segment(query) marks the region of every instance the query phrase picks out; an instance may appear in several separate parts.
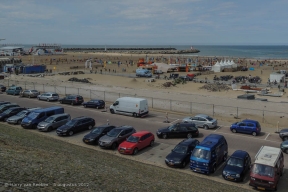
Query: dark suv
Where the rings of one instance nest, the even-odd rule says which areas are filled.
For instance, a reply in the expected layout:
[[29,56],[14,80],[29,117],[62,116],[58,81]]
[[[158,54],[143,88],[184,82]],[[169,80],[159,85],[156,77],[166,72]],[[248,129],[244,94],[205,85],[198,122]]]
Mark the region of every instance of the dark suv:
[[286,128],[287,129],[282,129],[279,133],[279,137],[284,141],[288,140],[288,129]]
[[0,121],[5,121],[10,117],[17,114],[18,113],[26,109],[27,108],[19,107],[12,107],[6,110],[1,113],[0,114]]
[[82,104],[84,101],[83,97],[79,95],[69,95],[61,99],[59,99],[59,102],[62,104],[69,104],[73,105],[78,104]]
[[94,119],[89,117],[81,116],[82,117],[77,117],[69,121],[64,125],[63,125],[56,130],[57,135],[61,136],[62,135],[67,135],[72,136],[74,133],[83,131],[89,129],[87,130],[91,130],[95,125],[95,121]]
[[105,135],[100,138],[98,143],[101,148],[112,148],[113,150],[117,148],[118,145],[124,141],[131,135],[137,131],[131,126],[129,126],[125,125],[127,126],[122,126],[115,128],[110,131]]
[[0,106],[0,113],[1,113],[10,108],[15,107],[21,107],[19,105],[14,103],[15,104],[9,103],[11,104],[5,104]]
[[165,139],[173,137],[178,137],[183,138],[188,137],[186,138],[198,137],[199,133],[199,132],[194,123],[186,123],[180,122],[182,123],[177,123],[165,128],[159,129],[158,130],[156,134],[157,134],[158,138],[162,138]]

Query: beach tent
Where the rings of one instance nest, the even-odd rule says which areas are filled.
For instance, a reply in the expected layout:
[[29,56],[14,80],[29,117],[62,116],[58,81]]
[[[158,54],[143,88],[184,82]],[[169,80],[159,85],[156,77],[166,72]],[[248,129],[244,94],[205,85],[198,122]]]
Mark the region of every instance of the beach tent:
[[221,72],[222,71],[224,67],[217,61],[215,65],[213,67],[213,71],[216,72]]
[[237,68],[237,64],[233,62],[235,61],[231,60],[230,65],[231,63],[232,68]]
[[155,65],[158,67],[156,68],[162,71],[162,72],[166,72],[166,74],[168,70],[169,71],[173,69],[178,69],[178,66],[180,65],[174,66],[176,65],[171,65],[164,63],[154,63],[150,65]]
[[285,80],[285,74],[280,74],[282,73],[273,72],[275,73],[271,73],[270,76],[270,82],[274,82],[276,80],[278,83],[286,81]]
[[227,68],[231,68],[232,67],[228,59],[228,63],[225,59],[224,63],[224,67]]

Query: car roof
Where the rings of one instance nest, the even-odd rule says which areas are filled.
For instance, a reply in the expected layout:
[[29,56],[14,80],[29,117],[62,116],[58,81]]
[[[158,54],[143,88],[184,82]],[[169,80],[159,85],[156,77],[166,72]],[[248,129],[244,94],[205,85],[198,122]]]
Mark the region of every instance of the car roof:
[[103,125],[102,125],[94,127],[95,128],[102,128],[113,127],[117,127],[113,125],[109,125],[105,124]]
[[248,153],[245,151],[241,150],[237,150],[229,157],[234,157],[244,159]]
[[24,108],[22,107],[12,107],[8,109],[11,110],[19,108]]
[[135,133],[134,132],[133,136],[139,136],[139,137],[152,132],[147,131],[140,131]]
[[43,92],[45,93],[41,93],[44,94],[58,94],[55,92]]
[[56,118],[57,117],[70,115],[66,113],[61,113],[63,114],[56,114],[49,117],[55,117]]
[[195,147],[199,148],[203,148],[202,147],[207,149],[208,150],[209,150],[215,146],[219,141],[220,139],[224,138],[224,136],[216,134],[212,134],[208,135],[198,146]]
[[199,114],[195,115],[195,117],[209,117],[209,115],[203,114]]
[[120,126],[115,128],[115,129],[119,129],[123,130],[132,128],[134,127],[130,126],[124,125],[125,126]]
[[247,122],[258,123],[258,121],[254,120],[246,119],[241,122]]
[[188,139],[186,139],[182,141],[179,143],[177,144],[180,145],[189,145],[198,139],[190,138]]
[[77,120],[86,119],[87,118],[92,119],[92,118],[84,116],[80,116],[80,117],[73,118],[72,120]]
[[288,128],[284,129],[283,129],[279,132],[288,132]]

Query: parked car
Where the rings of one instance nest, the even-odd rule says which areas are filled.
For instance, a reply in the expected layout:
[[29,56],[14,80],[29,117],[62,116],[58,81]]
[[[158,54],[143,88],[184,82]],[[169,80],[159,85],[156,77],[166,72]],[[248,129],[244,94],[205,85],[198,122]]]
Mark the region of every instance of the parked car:
[[288,140],[284,140],[281,144],[280,147],[282,151],[283,152],[287,154],[288,154]]
[[249,185],[259,190],[272,190],[277,191],[277,186],[283,173],[284,169],[284,157],[282,152],[280,148],[273,147],[267,146],[262,146],[258,152],[255,157],[255,161],[251,169],[250,174],[250,180]]
[[0,106],[6,104],[10,104],[10,102],[6,101],[0,101]]
[[37,129],[40,131],[51,131],[58,128],[59,127],[67,123],[71,119],[70,115],[66,113],[61,113],[63,114],[59,114],[53,115],[49,117],[43,121],[41,122],[37,125]]
[[5,121],[10,117],[17,114],[18,113],[26,109],[27,108],[19,107],[12,107],[6,110],[1,113],[0,114],[0,121]]
[[121,126],[119,127],[115,127],[117,128],[113,129],[110,131],[105,135],[100,138],[98,143],[101,148],[112,148],[114,151],[120,143],[121,143],[127,138],[131,135],[137,131],[131,126]]
[[186,138],[198,137],[199,133],[199,132],[194,123],[184,123],[180,122],[182,123],[177,123],[165,128],[159,129],[158,128],[156,135],[157,133],[158,138],[162,138],[165,139],[173,137],[183,138],[188,137]]
[[155,139],[154,135],[150,132],[146,131],[142,131],[134,133],[127,138],[127,140],[121,143],[118,148],[119,153],[124,154],[131,154],[135,155],[137,154],[139,150],[143,149],[149,146],[153,146]]
[[215,134],[210,134],[201,142],[195,147],[191,155],[190,160],[190,168],[192,171],[207,174],[213,173],[217,170],[215,169],[224,162],[225,162],[228,156],[228,145],[226,140],[224,136],[223,135]]
[[87,102],[83,102],[82,105],[85,107],[90,107],[99,109],[100,108],[105,108],[105,102],[103,100],[93,99]]
[[69,104],[73,105],[82,104],[84,101],[83,97],[79,95],[69,95],[61,99],[59,99],[59,102],[62,104]]
[[212,118],[212,117],[209,116],[204,114],[199,114],[193,117],[185,117],[182,121],[182,122],[187,123],[193,123],[197,126],[195,127],[202,127],[207,130],[207,129],[212,128],[216,128],[218,126],[217,121],[217,120]]
[[24,90],[20,92],[20,97],[37,98],[36,97],[41,93],[39,91],[35,90]]
[[82,117],[77,117],[69,121],[65,124],[59,127],[56,131],[57,135],[61,136],[63,135],[67,135],[72,136],[74,133],[79,132],[86,130],[91,130],[95,125],[95,121],[94,119],[89,117],[81,116]]
[[0,85],[0,88],[1,92],[5,92],[6,91],[6,87],[4,85]]
[[191,154],[194,149],[199,143],[200,142],[196,139],[190,138],[188,139],[186,139],[177,144],[166,157],[165,160],[166,165],[170,167],[180,167],[185,168],[188,163],[190,162],[190,158]]
[[279,133],[279,137],[284,141],[288,140],[288,129],[282,129]]
[[259,134],[261,131],[261,126],[259,122],[254,120],[249,120],[247,119],[240,122],[233,123],[230,127],[230,130],[234,133],[238,133],[236,132],[243,133],[252,134],[254,136],[259,135]]
[[50,101],[58,101],[59,97],[60,96],[56,93],[52,92],[47,92],[42,94],[41,94],[37,96],[37,99],[40,100],[44,100],[49,102]]
[[33,111],[38,109],[42,109],[40,108],[28,108],[30,109],[26,109],[20,112],[15,115],[8,118],[6,122],[10,124],[21,124],[22,120],[27,116]]
[[10,87],[6,90],[6,94],[9,95],[19,95],[22,90],[22,87],[16,86],[12,86]]
[[116,128],[115,126],[111,125],[101,125],[103,126],[96,127],[89,133],[82,138],[84,139],[82,139],[84,143],[89,144],[98,144],[99,138],[105,135],[110,131],[115,128]]
[[8,103],[10,104],[5,104],[0,106],[0,113],[4,112],[6,110],[13,107],[21,107],[19,105],[14,103],[15,104],[12,103]]
[[251,158],[249,154],[245,151],[240,150],[236,150],[229,158],[225,164],[222,172],[222,176],[225,180],[236,181],[243,181],[246,174],[250,169],[251,163]]

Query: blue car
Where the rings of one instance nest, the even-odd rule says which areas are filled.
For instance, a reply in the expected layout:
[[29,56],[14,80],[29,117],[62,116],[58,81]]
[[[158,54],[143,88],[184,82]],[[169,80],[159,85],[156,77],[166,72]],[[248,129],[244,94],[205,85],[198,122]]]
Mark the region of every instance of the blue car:
[[261,131],[261,126],[259,122],[254,120],[249,120],[247,119],[240,122],[233,123],[230,127],[230,130],[234,133],[238,133],[236,132],[243,133],[252,134],[254,136],[259,135],[259,134]]
[[100,108],[105,108],[105,102],[103,100],[93,99],[87,102],[82,103],[82,104],[85,108],[88,107],[99,109]]
[[236,181],[243,181],[245,177],[245,174],[249,171],[251,163],[251,158],[249,154],[246,151],[238,150],[232,154],[226,163],[224,167],[222,172],[222,176],[225,180]]

